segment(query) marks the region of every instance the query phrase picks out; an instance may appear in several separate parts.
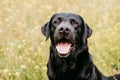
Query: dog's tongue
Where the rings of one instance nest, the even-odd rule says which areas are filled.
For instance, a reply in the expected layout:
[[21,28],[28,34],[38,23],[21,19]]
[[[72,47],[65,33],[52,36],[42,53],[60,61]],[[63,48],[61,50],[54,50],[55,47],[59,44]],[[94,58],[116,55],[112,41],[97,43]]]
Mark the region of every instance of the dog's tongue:
[[70,43],[66,42],[62,42],[58,43],[58,45],[56,47],[57,51],[61,54],[67,54],[69,52],[71,45]]

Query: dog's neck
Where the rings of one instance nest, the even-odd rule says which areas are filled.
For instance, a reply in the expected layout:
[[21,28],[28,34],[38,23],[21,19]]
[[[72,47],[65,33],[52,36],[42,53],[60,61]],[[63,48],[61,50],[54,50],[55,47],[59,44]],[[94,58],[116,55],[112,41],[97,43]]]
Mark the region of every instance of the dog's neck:
[[[82,47],[78,45],[76,49],[75,47],[75,49],[68,57],[64,58],[62,58],[58,56],[56,50],[55,52],[55,47],[53,46],[49,47],[51,48],[50,51],[51,49],[50,54],[50,60],[52,60],[51,63],[52,61],[51,65],[54,72],[55,71],[54,73],[56,73],[56,75],[60,76],[62,75],[68,77],[71,75],[79,76],[79,77],[88,79],[90,76],[93,70],[93,65],[94,67],[92,60],[92,58],[88,51],[88,47],[87,49],[86,45],[84,49],[82,45]],[[77,56],[74,54],[78,53]],[[70,73],[71,74],[66,74],[66,73]],[[78,74],[80,75],[77,75]]]

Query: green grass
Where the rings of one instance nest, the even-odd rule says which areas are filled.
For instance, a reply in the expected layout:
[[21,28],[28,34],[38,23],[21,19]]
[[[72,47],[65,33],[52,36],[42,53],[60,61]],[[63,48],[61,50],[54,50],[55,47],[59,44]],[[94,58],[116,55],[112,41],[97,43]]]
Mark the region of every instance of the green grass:
[[93,57],[95,63],[101,72],[108,76],[116,73],[120,73],[120,20],[120,4],[119,6],[120,1],[118,0],[103,0],[105,1],[97,0],[92,1],[90,0],[64,0],[64,4],[62,0],[53,1],[55,0],[47,0],[43,1],[37,0],[1,0],[0,3],[0,80],[47,80],[46,71],[46,64],[48,59],[49,53],[49,47],[50,41],[45,42],[45,36],[44,38],[40,31],[41,26],[45,24],[50,18],[54,13],[65,12],[70,12],[80,14],[85,20],[88,25],[93,29],[93,33],[91,37],[90,39],[89,37],[89,49]]

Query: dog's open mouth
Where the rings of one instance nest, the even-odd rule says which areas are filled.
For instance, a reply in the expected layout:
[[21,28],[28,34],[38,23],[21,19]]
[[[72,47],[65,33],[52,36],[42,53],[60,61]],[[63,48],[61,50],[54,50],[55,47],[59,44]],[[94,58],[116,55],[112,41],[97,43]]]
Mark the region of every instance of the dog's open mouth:
[[72,48],[72,43],[71,43],[66,40],[67,41],[63,40],[65,41],[61,41],[57,43],[56,48],[57,51],[59,56],[62,57],[67,57],[69,55]]

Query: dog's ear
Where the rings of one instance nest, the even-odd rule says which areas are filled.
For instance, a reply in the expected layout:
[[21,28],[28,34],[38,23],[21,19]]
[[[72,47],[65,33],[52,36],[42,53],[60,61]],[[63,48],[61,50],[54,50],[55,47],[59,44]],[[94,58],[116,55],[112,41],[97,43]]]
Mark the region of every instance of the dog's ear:
[[42,26],[41,30],[42,34],[46,37],[46,42],[49,38],[50,36],[50,30],[51,22],[53,18],[56,14],[52,16],[49,22],[48,22],[43,26]]
[[50,35],[49,25],[50,26],[49,22],[48,21],[44,26],[42,26],[41,30],[42,34],[46,37],[46,41],[47,41]]
[[[82,35],[81,33],[80,40],[83,42],[81,43],[85,46],[83,48],[87,48],[87,38],[91,36],[92,34],[92,30],[84,21],[82,17],[78,15],[80,19],[81,24],[80,28],[81,26]],[[74,55],[77,57],[79,54]],[[82,49],[82,50],[83,50],[84,49]],[[83,75],[84,75],[84,74],[83,73]]]
[[91,36],[92,34],[92,30],[84,21],[84,25],[83,38],[83,43],[86,43],[87,38]]
[[85,22],[84,24],[84,33],[86,37],[87,38],[91,36],[92,34],[92,30]]
[[92,30],[85,22],[81,16],[83,27],[83,36],[82,34],[83,43],[86,43],[87,42],[87,38],[91,36],[92,34]]

